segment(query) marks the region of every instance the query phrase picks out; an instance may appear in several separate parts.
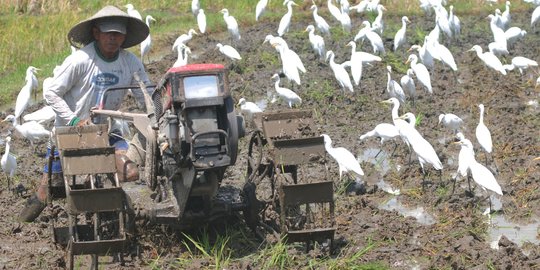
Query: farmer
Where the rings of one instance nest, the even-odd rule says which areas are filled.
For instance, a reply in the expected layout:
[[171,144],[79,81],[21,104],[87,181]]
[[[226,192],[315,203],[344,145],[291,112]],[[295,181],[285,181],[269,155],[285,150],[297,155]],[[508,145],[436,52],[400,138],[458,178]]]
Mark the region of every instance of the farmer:
[[[73,46],[82,48],[73,53],[65,59],[59,70],[55,72],[53,81],[48,89],[44,90],[44,96],[46,101],[56,112],[55,126],[82,126],[90,123],[90,109],[98,105],[102,94],[105,89],[116,86],[137,84],[133,75],[136,71],[145,84],[150,83],[141,61],[132,53],[124,49],[137,45],[149,35],[149,29],[146,24],[139,19],[130,16],[114,6],[106,6],[90,18],[75,25],[68,33],[68,39]],[[127,157],[128,143],[117,136],[110,136],[109,142],[115,149],[117,170],[120,181],[132,181],[139,178],[137,165]],[[35,195],[30,197],[19,217],[20,221],[29,222],[33,221],[45,209],[48,193],[48,166],[46,163],[40,185]],[[53,176],[62,179],[62,170],[56,150],[52,168]],[[125,91],[116,91],[111,93],[119,96],[115,105],[113,101],[112,107],[119,106]],[[138,101],[144,100],[141,92],[133,91]],[[49,146],[45,157],[47,161],[51,151]],[[115,110],[119,108],[106,108]]]

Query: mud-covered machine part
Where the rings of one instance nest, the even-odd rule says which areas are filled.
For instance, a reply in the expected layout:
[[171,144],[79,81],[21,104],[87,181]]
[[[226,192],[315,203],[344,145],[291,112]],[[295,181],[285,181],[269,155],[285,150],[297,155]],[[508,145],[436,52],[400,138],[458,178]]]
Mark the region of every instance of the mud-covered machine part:
[[[325,155],[324,142],[323,138],[315,134],[312,112],[307,110],[288,110],[283,111],[256,113],[253,118],[252,125],[255,129],[251,135],[248,148],[248,162],[246,183],[244,190],[253,191],[257,194],[252,194],[259,203],[250,205],[260,207],[244,213],[246,221],[254,230],[260,224],[265,224],[265,228],[272,228],[280,233],[289,242],[306,242],[308,250],[312,241],[329,241],[332,250],[334,235],[336,228],[334,215],[333,181],[327,180],[326,170],[322,168],[323,173],[312,176],[305,175],[300,177],[302,171],[320,167]],[[276,221],[276,214],[280,218]]]
[[[108,125],[89,125],[80,127],[57,127],[55,131],[56,145],[61,159],[66,200],[65,207],[68,217],[67,224],[52,224],[53,241],[66,249],[65,263],[67,269],[74,269],[75,255],[92,255],[92,269],[98,269],[98,256],[113,255],[122,260],[122,255],[129,240],[128,235],[132,228],[129,224],[133,219],[133,214],[130,210],[128,201],[121,187],[117,173],[115,158],[115,148],[109,146]],[[48,183],[52,187],[59,187],[51,182],[51,176]],[[54,194],[50,193],[49,198]]]

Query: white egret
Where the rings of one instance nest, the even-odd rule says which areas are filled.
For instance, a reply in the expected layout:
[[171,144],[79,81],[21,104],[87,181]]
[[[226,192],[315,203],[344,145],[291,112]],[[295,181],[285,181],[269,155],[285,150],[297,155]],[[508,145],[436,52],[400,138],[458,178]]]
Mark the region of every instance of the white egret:
[[377,7],[377,15],[373,22],[371,23],[372,27],[372,31],[376,32],[381,35],[382,35],[384,28],[383,15],[383,11],[384,11],[388,10],[382,5],[380,3]]
[[469,190],[471,189],[470,182],[470,172],[469,166],[474,159],[474,150],[469,140],[465,138],[461,132],[457,132],[455,137],[458,141],[452,142],[456,144],[462,141],[465,143],[465,139],[472,147],[461,147],[460,151],[458,155],[458,168],[455,176],[453,179],[453,183],[452,194],[454,193],[456,181],[459,176],[463,178],[467,178],[469,183]]
[[507,44],[503,44],[499,42],[492,42],[488,44],[488,51],[496,56],[510,55],[509,54],[509,52],[507,48]]
[[451,68],[454,72],[458,70],[457,65],[453,56],[449,49],[447,47],[435,40],[432,44],[432,48],[434,48],[437,52],[440,61],[444,64]]
[[207,23],[206,22],[206,16],[204,12],[204,9],[199,9],[197,16],[197,22],[199,30],[202,34],[204,34],[206,30]]
[[387,123],[381,123],[376,126],[373,130],[369,131],[364,134],[360,136],[360,140],[363,140],[370,137],[375,137],[380,138],[380,143],[383,144],[385,140],[389,140],[399,136],[399,132],[395,125]]
[[506,1],[505,6],[505,10],[502,14],[500,19],[501,19],[502,26],[503,30],[509,29],[508,28],[511,22],[511,18],[510,9],[511,4],[510,1]]
[[242,97],[237,104],[240,105],[241,112],[248,118],[252,118],[253,114],[262,112],[263,110],[253,102],[246,101],[246,99]]
[[349,14],[350,6],[350,2],[349,4],[348,0],[339,0],[340,8],[342,14]]
[[512,70],[516,67],[518,69],[521,75],[523,75],[524,71],[525,70],[531,67],[538,67],[538,65],[537,61],[524,57],[520,56],[515,56],[517,57],[512,58],[511,63],[510,65],[504,65],[505,69],[508,70]]
[[438,170],[440,174],[440,177],[442,177],[442,171],[443,167],[441,162],[436,152],[433,147],[414,127],[415,118],[414,114],[409,112],[398,118],[404,119],[408,119],[411,124],[406,127],[402,130],[400,128],[400,135],[403,133],[407,140],[410,144],[413,150],[416,154],[418,158],[424,176],[422,182],[424,188],[425,184],[425,180],[426,172],[425,174],[424,164],[429,164],[433,166],[435,170]]
[[540,6],[537,6],[534,10],[531,15],[531,28],[534,28],[536,24],[540,19]]
[[16,123],[14,115],[8,115],[2,122],[10,121],[13,125],[17,132],[18,132],[24,137],[29,140],[33,148],[34,145],[34,140],[36,140],[47,137],[50,137],[50,132],[40,124],[34,121],[26,122],[24,124],[20,125]]
[[452,31],[454,38],[458,38],[456,37],[459,36],[461,32],[461,26],[460,19],[454,14],[453,9],[454,9],[453,5],[450,5],[449,9],[450,9],[448,17],[448,20],[450,28]]
[[320,31],[326,35],[330,35],[330,28],[331,28],[324,18],[317,14],[318,9],[316,5],[312,5],[311,8],[312,11],[313,9],[313,16],[315,23],[316,26],[319,30]]
[[407,94],[412,100],[413,107],[415,105],[415,101],[417,96],[415,83],[413,79],[414,71],[410,68],[409,68],[406,73],[406,74],[401,77],[400,82],[402,88],[406,95]]
[[493,147],[491,134],[489,130],[485,124],[484,123],[484,107],[483,103],[478,105],[480,111],[479,122],[476,128],[476,137],[478,142],[485,153],[485,161],[487,166],[487,155],[490,154],[494,164],[496,165],[493,158],[492,153]]
[[297,54],[280,43],[274,43],[271,45],[278,49],[282,63],[282,70],[285,75],[290,81],[294,81],[297,85],[301,85],[300,75],[299,73],[303,67],[303,65]]
[[321,59],[325,57],[326,52],[324,39],[319,35],[315,35],[315,29],[313,25],[308,25],[305,31],[309,31],[308,35],[310,43],[314,51],[319,57]]
[[[399,132],[395,125],[387,123],[381,123],[376,126],[373,130],[367,132],[359,137],[360,140],[363,140],[367,138],[374,137],[380,138],[380,142],[381,146],[383,144],[385,140],[392,140],[396,137],[399,137]],[[394,148],[391,155],[392,156],[397,146],[396,142]],[[374,156],[376,157],[379,155],[382,150],[382,149]]]
[[[146,54],[150,51],[152,43],[151,36],[150,34],[149,34],[146,39],[141,42],[140,50],[141,56],[141,60],[144,61],[144,55],[147,55],[148,59],[148,61],[150,61],[149,56]],[[146,25],[147,23],[148,28],[150,28],[150,21],[156,21],[151,15],[147,15],[145,19]]]
[[362,75],[363,68],[362,55],[361,53],[356,51],[356,44],[354,41],[350,41],[346,46],[351,46],[351,55],[350,59],[351,67],[351,74],[353,78],[354,83],[358,86],[360,83]]
[[428,45],[427,43],[428,41],[427,36],[424,40],[424,44],[422,46],[418,45],[412,45],[408,52],[415,50],[417,51],[421,61],[426,68],[433,69],[434,67],[434,58],[431,54],[429,50],[427,49]]
[[334,18],[339,22],[340,22],[341,18],[341,12],[339,8],[332,3],[332,0],[328,0],[327,2],[327,6],[329,11]]
[[406,63],[410,63],[410,67],[414,72],[419,82],[425,87],[429,94],[433,93],[429,71],[427,69],[423,64],[419,63],[417,63],[418,59],[418,58],[415,54],[410,54]]
[[[336,148],[332,147],[332,141],[330,137],[326,134],[320,135],[324,138],[324,142],[326,151],[338,164],[339,168],[339,181],[341,181],[343,173],[344,172],[349,175],[349,172],[353,172],[359,177],[364,175],[363,171],[355,157],[350,151],[342,147],[338,147]],[[359,178],[358,180],[356,176],[354,181],[359,182]]]
[[[463,169],[469,172],[474,181],[484,190],[489,190],[494,192],[500,195],[503,195],[502,189],[495,178],[491,171],[481,164],[477,162],[474,156],[474,152],[472,144],[469,139],[462,138],[459,142],[455,142],[461,145],[460,158],[460,162],[459,160],[460,168],[458,169]],[[464,164],[465,168],[461,168],[462,163],[461,160],[462,155],[461,152],[464,151],[463,157],[465,158]],[[491,198],[492,197],[488,196],[490,203],[490,210],[491,208]]]
[[287,103],[291,109],[293,105],[297,104],[301,104],[302,100],[301,99],[296,93],[289,89],[285,88],[279,86],[280,80],[280,78],[278,74],[274,74],[271,79],[276,79],[275,85],[275,89],[279,96]]
[[27,114],[26,113],[23,117],[24,122],[35,121],[41,124],[44,124],[53,121],[55,118],[56,114],[52,108],[52,107],[47,105],[34,112]]
[[15,121],[20,121],[22,114],[28,106],[30,102],[32,90],[37,89],[38,85],[37,76],[36,78],[35,74],[39,69],[32,66],[29,66],[26,71],[25,81],[26,81],[25,85],[21,89],[17,97],[14,111],[15,117]]
[[275,46],[271,44],[279,44],[283,47],[287,48],[288,50],[288,45],[286,41],[282,38],[278,36],[274,36],[269,34],[270,35],[266,35],[265,39],[263,42],[264,45],[267,42],[269,42],[275,49],[279,54],[280,47]]
[[334,60],[335,55],[334,54],[332,50],[328,51],[326,55],[326,59],[329,61],[331,69],[332,69],[335,77],[338,82],[343,90],[344,90],[344,92],[346,87],[349,91],[354,92],[353,88],[349,75],[343,66],[336,63]]
[[255,18],[257,22],[261,15],[262,16],[265,11],[266,7],[268,3],[268,0],[259,0],[256,6],[255,17]]
[[[402,139],[406,144],[410,151],[410,145],[408,139],[406,135],[408,123],[404,120],[400,118],[399,117],[398,110],[399,112],[400,103],[398,99],[394,98],[390,98],[390,99],[382,101],[381,102],[381,103],[392,104],[392,109],[391,113],[392,119],[394,125],[397,129]],[[409,162],[410,160],[410,154],[409,156]]]
[[193,35],[197,35],[197,32],[193,29],[189,29],[188,33],[187,34],[183,34],[178,37],[173,44],[172,48],[173,52],[176,48],[178,46],[181,44],[187,45],[187,42],[191,40],[193,36]]
[[355,5],[350,7],[349,9],[352,10],[356,10],[357,13],[362,13],[366,11],[370,0],[362,0],[357,4]]
[[522,29],[518,27],[511,27],[504,32],[506,40],[507,40],[507,44],[510,45],[514,43],[519,39],[524,37],[527,33],[527,31]]
[[372,12],[377,11],[378,5],[379,7],[380,0],[370,0],[368,4],[367,9],[368,12]]
[[494,42],[498,43],[498,46],[505,50],[507,49],[507,43],[504,31],[498,24],[498,19],[499,17],[492,14],[491,14],[486,18],[490,19],[490,28],[492,32]]
[[290,0],[286,3],[287,7],[287,13],[283,15],[279,23],[278,29],[277,32],[280,37],[284,35],[289,29],[293,12],[292,5],[298,6],[296,3],[291,0]]
[[348,14],[349,13],[342,12],[340,18],[340,22],[342,26],[342,30],[347,33],[350,33],[352,29],[352,25],[350,17]]
[[193,16],[197,16],[199,12],[200,7],[200,3],[199,0],[192,0],[191,5],[191,9]]
[[446,127],[451,130],[455,133],[457,133],[460,128],[463,124],[463,120],[455,114],[449,113],[445,114],[443,113],[439,115],[439,119],[438,123],[441,124],[441,123]]
[[401,46],[406,42],[406,31],[407,23],[410,23],[410,21],[407,16],[403,16],[401,20],[402,22],[402,26],[396,33],[394,39],[394,46],[393,48],[394,52]]
[[478,57],[483,61],[485,65],[499,72],[504,75],[508,74],[507,73],[503,66],[501,62],[493,53],[489,52],[483,52],[482,48],[478,45],[474,45],[469,51],[475,51]]
[[227,28],[232,37],[237,41],[241,39],[241,36],[239,31],[238,24],[236,20],[233,16],[229,15],[229,13],[228,9],[224,8],[219,12],[223,13],[223,18],[227,26]]
[[447,37],[452,38],[453,33],[452,32],[450,24],[448,18],[448,14],[447,12],[442,5],[438,5],[433,9],[435,9],[436,19],[435,17],[436,23],[436,24],[443,32]]
[[191,52],[190,48],[183,44],[179,45],[181,46],[177,46],[178,55],[176,60],[172,67],[177,67],[184,66],[188,64],[188,55],[192,53]]
[[240,60],[242,59],[240,55],[236,49],[229,45],[222,45],[221,43],[217,43],[216,46],[223,55],[234,61],[236,60]]
[[391,78],[392,68],[388,64],[387,69],[387,91],[390,97],[394,97],[398,99],[400,103],[405,104],[405,100],[406,98],[404,92],[402,88],[396,81]]
[[17,163],[16,158],[13,154],[10,153],[11,147],[11,138],[9,135],[5,140],[5,151],[0,161],[1,167],[7,177],[8,190],[11,190],[11,179],[15,175],[17,167]]
[[135,9],[133,5],[129,3],[124,6],[127,8],[127,12],[129,16],[136,18],[137,18],[142,21],[142,17],[139,11]]
[[380,53],[385,54],[385,50],[383,42],[381,37],[376,32],[372,31],[372,27],[371,27],[369,22],[367,21],[363,21],[362,24],[364,26],[355,37],[353,41],[356,41],[361,38],[367,37],[370,42],[371,45],[374,53],[376,54],[380,52]]

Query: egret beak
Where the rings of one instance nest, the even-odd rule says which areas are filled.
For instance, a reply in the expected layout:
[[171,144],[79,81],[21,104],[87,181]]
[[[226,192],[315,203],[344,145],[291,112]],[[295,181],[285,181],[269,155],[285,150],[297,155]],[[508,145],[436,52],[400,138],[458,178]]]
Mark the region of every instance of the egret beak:
[[408,118],[407,119],[406,115],[402,115],[398,117],[395,119],[407,120]]
[[414,49],[412,47],[408,49],[407,52],[410,52]]
[[540,157],[537,157],[532,160],[535,161],[540,160]]
[[391,104],[393,103],[389,100],[383,100],[385,101],[380,101],[380,103],[387,104]]
[[410,60],[408,58],[407,61],[406,60],[405,65],[409,64],[410,62]]

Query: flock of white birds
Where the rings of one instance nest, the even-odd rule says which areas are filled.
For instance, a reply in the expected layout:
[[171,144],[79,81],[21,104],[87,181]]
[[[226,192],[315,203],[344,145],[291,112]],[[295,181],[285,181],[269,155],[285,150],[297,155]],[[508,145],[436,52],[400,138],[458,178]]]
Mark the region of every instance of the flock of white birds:
[[[386,93],[390,99],[381,102],[392,104],[392,123],[382,123],[360,137],[361,141],[370,137],[378,137],[382,142],[399,137],[417,157],[425,177],[425,172],[427,164],[442,173],[443,165],[433,147],[415,128],[416,119],[413,113],[398,115],[399,107],[410,100],[413,106],[417,97],[416,84],[430,95],[434,92],[430,75],[438,61],[455,73],[458,68],[451,51],[441,42],[459,39],[461,28],[460,21],[451,4],[447,9],[445,0],[419,0],[419,7],[429,16],[433,18],[433,28],[425,38],[423,44],[414,44],[407,50],[407,24],[411,22],[407,16],[402,17],[401,26],[394,35],[393,52],[401,50],[411,52],[407,59],[411,66],[399,81],[393,79],[392,67],[387,65],[387,82]],[[314,54],[328,62],[336,81],[345,93],[352,92],[361,87],[362,70],[384,60],[386,52],[381,36],[385,30],[384,13],[388,9],[378,0],[363,0],[353,6],[346,0],[328,0],[326,6],[318,7],[315,3],[311,6],[313,21],[305,29]],[[487,67],[499,72],[503,76],[516,68],[522,74],[531,68],[536,69],[538,65],[536,61],[522,56],[513,57],[510,64],[503,65],[499,57],[509,57],[512,45],[527,34],[526,30],[512,25],[511,2],[506,0],[505,11],[496,10],[488,17],[493,39],[485,52],[479,44],[470,48]],[[38,112],[23,115],[31,98],[31,92],[39,87],[35,67],[29,67],[26,76],[26,83],[20,92],[15,105],[15,113],[4,120],[12,123],[15,130],[30,141],[50,136],[50,132],[42,125],[54,119],[54,111],[47,105]],[[483,188],[502,195],[502,190],[493,173],[476,160],[472,144],[460,131],[464,123],[462,118],[450,112],[440,114],[438,122],[448,128],[457,139],[462,148],[459,154],[459,166],[457,176],[470,177]],[[286,10],[276,31],[277,36],[268,34],[262,44],[269,42],[280,56],[283,74],[288,80],[290,85],[300,87],[302,74],[307,72],[300,57],[287,43],[285,39],[290,27],[295,4],[294,0],[286,0],[282,2]],[[352,48],[350,60],[336,64],[334,51],[325,48],[325,41],[332,38],[331,25],[338,23],[342,30],[348,34],[353,31],[351,20],[360,13],[377,12],[374,21],[362,21],[362,26],[347,45]],[[178,58],[173,67],[187,65],[191,51],[187,43],[197,35],[204,34],[207,29],[205,13],[198,0],[193,0],[191,6],[200,34],[193,29],[175,39],[172,49],[178,51]],[[326,151],[338,162],[340,179],[345,172],[361,183],[364,173],[356,157],[348,150],[342,147],[333,147],[329,136],[323,133]],[[241,40],[239,23],[224,7],[221,12],[231,39],[229,44],[216,43],[216,48],[231,61],[242,61],[242,56],[233,45]],[[272,103],[280,99],[291,108],[302,105],[302,98],[293,90],[280,86],[280,76],[275,73],[272,77],[275,82],[275,92]],[[486,153],[486,157],[493,152],[492,140],[489,130],[483,122],[484,105],[478,103],[479,121],[476,130],[476,139]],[[16,173],[16,158],[9,153],[11,137],[6,137],[6,150],[1,160],[2,168],[10,178]],[[264,110],[244,98],[240,98],[238,103],[243,114],[248,116]],[[522,0],[536,6],[531,16],[530,27],[534,28],[540,19],[540,0]],[[259,0],[255,8],[255,20],[259,21],[264,14],[269,0]],[[151,40],[150,36],[141,45],[140,52],[142,61],[150,52]],[[367,41],[373,53],[357,50],[356,41]],[[130,3],[126,7],[129,15],[142,20],[142,16]],[[323,17],[327,12],[333,17],[330,23]],[[156,20],[148,14],[146,23],[150,28],[150,21]],[[540,85],[540,76],[535,84]]]

